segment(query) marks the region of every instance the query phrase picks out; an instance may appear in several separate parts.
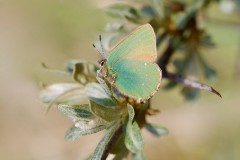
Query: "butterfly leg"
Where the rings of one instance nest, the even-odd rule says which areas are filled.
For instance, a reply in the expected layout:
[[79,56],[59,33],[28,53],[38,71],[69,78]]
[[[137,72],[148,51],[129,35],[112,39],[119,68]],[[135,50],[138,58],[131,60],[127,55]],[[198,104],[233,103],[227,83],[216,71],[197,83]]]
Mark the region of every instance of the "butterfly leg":
[[109,70],[109,81],[111,84],[112,85],[115,83],[117,76],[116,72],[114,70],[110,69]]
[[97,77],[100,77],[100,70],[97,70]]

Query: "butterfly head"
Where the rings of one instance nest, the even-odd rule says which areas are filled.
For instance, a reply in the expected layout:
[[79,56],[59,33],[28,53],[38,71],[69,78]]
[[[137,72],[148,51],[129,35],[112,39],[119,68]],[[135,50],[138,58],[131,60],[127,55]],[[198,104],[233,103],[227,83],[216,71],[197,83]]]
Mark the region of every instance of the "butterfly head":
[[99,69],[100,67],[99,71],[99,75],[104,78],[108,77],[107,76],[107,70],[106,59],[103,59],[98,61],[99,65]]
[[101,59],[103,60],[98,61],[100,68],[104,67],[106,64],[106,59]]

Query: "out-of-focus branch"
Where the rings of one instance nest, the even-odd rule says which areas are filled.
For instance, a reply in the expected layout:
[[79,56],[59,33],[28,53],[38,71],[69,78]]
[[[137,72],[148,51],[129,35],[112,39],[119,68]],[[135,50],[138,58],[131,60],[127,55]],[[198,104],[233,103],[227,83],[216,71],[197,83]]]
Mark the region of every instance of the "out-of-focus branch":
[[172,73],[167,72],[166,70],[162,70],[163,79],[164,78],[166,78],[176,82],[181,83],[186,86],[199,89],[208,91],[213,93],[217,95],[222,98],[221,94],[212,87],[201,83],[196,81],[185,78],[181,76],[176,75]]
[[174,52],[174,49],[169,45],[164,54],[158,59],[157,63],[162,70],[166,70],[166,67],[170,60],[170,59],[172,56]]

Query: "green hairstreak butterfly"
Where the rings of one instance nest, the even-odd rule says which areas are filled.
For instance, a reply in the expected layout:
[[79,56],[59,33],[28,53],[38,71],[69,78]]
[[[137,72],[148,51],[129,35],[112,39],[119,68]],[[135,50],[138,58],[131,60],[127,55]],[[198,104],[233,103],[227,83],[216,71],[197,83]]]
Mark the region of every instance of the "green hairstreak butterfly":
[[156,47],[156,38],[153,29],[150,24],[146,24],[139,27],[120,41],[116,46],[112,48],[107,56],[106,52],[102,51],[101,54],[104,58],[99,62],[100,68],[98,71],[98,76],[103,77],[103,79],[109,83],[123,95],[131,98],[140,102],[147,100],[153,96],[158,89],[160,85],[162,75],[161,71],[159,67],[155,62],[157,56]]

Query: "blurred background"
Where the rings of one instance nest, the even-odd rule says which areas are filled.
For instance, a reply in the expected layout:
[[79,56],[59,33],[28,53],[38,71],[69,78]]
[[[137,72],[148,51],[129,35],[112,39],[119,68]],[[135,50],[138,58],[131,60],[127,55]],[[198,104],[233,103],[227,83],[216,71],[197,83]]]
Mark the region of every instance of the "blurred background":
[[[39,99],[40,83],[49,83],[62,82],[62,78],[45,70],[41,66],[41,61],[54,68],[63,69],[65,61],[72,59],[81,59],[96,63],[99,57],[97,52],[93,49],[92,44],[103,30],[105,24],[109,19],[101,9],[105,6],[116,1],[78,0],[0,0],[0,109],[0,159],[11,160],[15,159],[22,160],[67,160],[82,159],[92,152],[103,134],[102,132],[93,135],[82,137],[76,142],[64,141],[64,134],[72,122],[55,108],[45,115],[45,108]],[[192,102],[185,101],[177,88],[170,91],[159,91],[153,99],[153,107],[160,109],[162,113],[147,120],[161,124],[169,129],[169,135],[159,138],[154,137],[145,131],[143,131],[145,142],[145,152],[148,158],[155,160],[161,159],[165,160],[240,160],[240,102],[239,98],[240,62],[240,25],[239,14],[236,10],[236,5],[231,1],[224,0],[219,4],[212,5],[206,12],[209,18],[204,24],[216,44],[215,48],[204,53],[208,61],[218,72],[217,78],[209,84],[219,91],[223,95],[222,99],[210,93],[202,91],[199,100]]]

